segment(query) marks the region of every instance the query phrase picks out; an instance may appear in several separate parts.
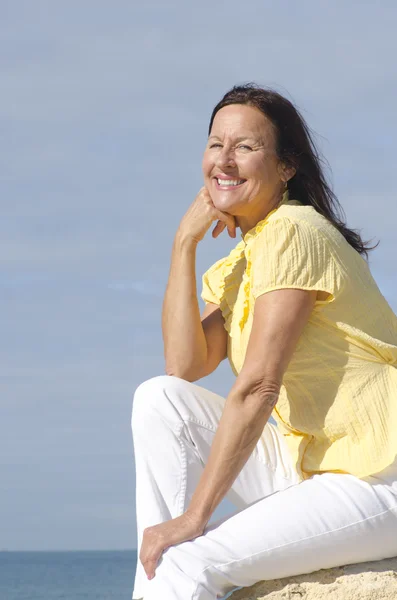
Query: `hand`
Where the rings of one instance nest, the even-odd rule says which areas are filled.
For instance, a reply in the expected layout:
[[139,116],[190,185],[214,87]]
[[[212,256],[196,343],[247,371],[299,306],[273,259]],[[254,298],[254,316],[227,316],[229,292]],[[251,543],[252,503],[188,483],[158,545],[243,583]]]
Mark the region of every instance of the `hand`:
[[205,525],[201,519],[198,519],[186,512],[184,514],[176,518],[145,529],[143,533],[143,538],[139,558],[143,566],[149,580],[154,577],[157,564],[163,552],[169,547],[195,538],[203,534]]
[[199,192],[194,201],[182,219],[179,227],[179,231],[195,240],[198,244],[202,239],[214,220],[218,221],[212,232],[212,237],[216,238],[226,227],[230,237],[236,238],[236,225],[235,218],[228,213],[222,212],[215,208],[210,195],[206,187],[202,187]]

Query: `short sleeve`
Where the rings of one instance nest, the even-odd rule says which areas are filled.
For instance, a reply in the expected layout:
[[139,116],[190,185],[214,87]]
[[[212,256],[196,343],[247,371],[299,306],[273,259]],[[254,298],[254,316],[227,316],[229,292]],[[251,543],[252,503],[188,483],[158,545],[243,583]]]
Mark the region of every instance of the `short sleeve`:
[[304,221],[292,221],[287,216],[273,221],[269,221],[253,240],[250,254],[251,288],[254,299],[267,292],[279,289],[291,288],[322,291],[328,294],[325,299],[316,303],[321,304],[332,302],[338,294],[341,286],[341,279],[339,269],[332,251],[332,242],[323,231]]
[[211,266],[204,274],[202,277],[202,289],[201,298],[207,303],[211,303],[219,305],[221,301],[223,290],[223,268],[226,258],[222,258]]

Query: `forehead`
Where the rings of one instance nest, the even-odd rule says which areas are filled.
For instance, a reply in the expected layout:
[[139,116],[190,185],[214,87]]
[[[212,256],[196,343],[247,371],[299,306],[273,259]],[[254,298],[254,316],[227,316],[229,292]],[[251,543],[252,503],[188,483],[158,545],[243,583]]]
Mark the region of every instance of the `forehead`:
[[223,107],[216,113],[210,134],[210,137],[214,136],[221,137],[225,136],[238,137],[245,137],[243,136],[258,138],[262,140],[271,138],[274,139],[274,127],[270,120],[258,109],[251,106],[238,104],[234,104]]

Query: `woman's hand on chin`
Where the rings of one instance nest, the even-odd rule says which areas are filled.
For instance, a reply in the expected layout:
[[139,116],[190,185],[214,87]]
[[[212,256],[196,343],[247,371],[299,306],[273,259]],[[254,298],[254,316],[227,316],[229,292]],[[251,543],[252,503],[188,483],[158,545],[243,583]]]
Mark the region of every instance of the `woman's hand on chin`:
[[163,552],[168,548],[183,542],[191,540],[203,534],[205,523],[200,519],[189,513],[185,512],[184,514],[176,518],[145,529],[143,533],[143,538],[139,558],[144,568],[146,574],[149,580],[155,576],[155,571],[159,560]]
[[200,190],[194,201],[188,209],[182,219],[177,232],[183,237],[189,238],[198,243],[202,240],[208,230],[213,222],[218,221],[211,234],[215,239],[226,227],[230,237],[236,238],[236,225],[235,218],[228,213],[222,212],[215,208],[210,195],[205,185]]

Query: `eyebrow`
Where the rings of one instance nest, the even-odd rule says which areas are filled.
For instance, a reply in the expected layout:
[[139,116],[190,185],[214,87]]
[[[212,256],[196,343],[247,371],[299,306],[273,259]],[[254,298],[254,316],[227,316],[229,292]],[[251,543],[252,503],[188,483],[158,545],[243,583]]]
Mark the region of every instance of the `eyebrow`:
[[[246,136],[241,136],[235,139],[237,140],[234,141],[239,142],[245,140],[249,140],[256,141],[255,138],[251,137],[248,135]],[[215,139],[221,140],[220,139],[217,135],[212,135],[210,136],[209,136],[208,140]]]

